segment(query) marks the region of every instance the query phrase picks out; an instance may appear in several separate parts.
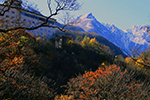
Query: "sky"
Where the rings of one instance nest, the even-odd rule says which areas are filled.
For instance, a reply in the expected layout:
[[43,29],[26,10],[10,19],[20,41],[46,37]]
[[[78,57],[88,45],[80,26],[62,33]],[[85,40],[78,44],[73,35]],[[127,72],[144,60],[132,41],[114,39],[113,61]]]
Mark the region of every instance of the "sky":
[[[72,16],[73,14],[75,18],[81,15],[87,14],[88,13],[92,13],[99,22],[104,23],[108,23],[113,24],[117,27],[123,30],[127,29],[128,28],[133,26],[134,25],[150,25],[150,0],[79,0],[77,1],[84,5],[79,9],[81,10],[71,12]],[[49,12],[47,4],[47,0],[28,0],[30,1],[38,5],[37,6],[37,7],[42,14],[46,16],[49,15]],[[62,14],[60,13],[56,18],[59,22],[59,18],[61,18]]]

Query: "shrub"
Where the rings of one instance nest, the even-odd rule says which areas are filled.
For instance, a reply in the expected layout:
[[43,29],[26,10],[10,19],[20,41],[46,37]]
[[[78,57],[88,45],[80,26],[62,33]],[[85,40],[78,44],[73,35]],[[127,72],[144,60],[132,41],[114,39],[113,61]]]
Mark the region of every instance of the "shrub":
[[[39,59],[38,54],[35,53],[34,48],[34,47],[36,43],[35,39],[30,34],[23,30],[16,30],[11,32],[5,33],[1,33],[0,38],[0,99],[22,99],[20,100],[26,99],[24,100],[31,99],[37,99],[35,100],[42,99],[48,99],[53,98],[54,94],[53,96],[54,91],[52,90],[50,86],[51,84],[50,79],[44,78],[42,77],[45,77],[40,74],[41,70],[39,67],[43,67],[40,65],[42,65],[39,61],[40,57]],[[37,74],[38,72],[38,76]]]
[[72,78],[68,83],[68,87],[67,92],[68,90],[68,95],[73,95],[74,99],[78,99],[95,100],[105,99],[108,100],[116,100],[120,99],[133,100],[137,99],[142,100],[148,100],[150,96],[150,84],[146,82],[143,82],[134,78],[134,72],[128,72],[127,70],[123,71],[121,71],[120,67],[118,67],[115,65],[111,65],[109,66],[107,68],[107,66],[99,68],[94,72],[91,71],[85,72],[85,74],[77,76],[77,78]]
[[46,79],[44,78],[36,78],[32,75],[27,73],[12,73],[15,74],[12,78],[0,75],[0,99],[2,100],[6,99],[15,100],[43,100],[47,99],[45,100],[51,100],[49,99],[53,98],[54,94],[53,94],[54,92],[45,82]]

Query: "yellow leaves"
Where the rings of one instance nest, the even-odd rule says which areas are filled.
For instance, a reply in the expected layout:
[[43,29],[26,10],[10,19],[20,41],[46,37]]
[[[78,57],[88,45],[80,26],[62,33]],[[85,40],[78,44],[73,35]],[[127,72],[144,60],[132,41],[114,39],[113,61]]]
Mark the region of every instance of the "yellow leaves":
[[138,59],[135,63],[137,66],[143,68],[145,66],[140,63],[143,63],[143,60],[142,59]]
[[95,38],[92,38],[89,43],[89,44],[93,44],[92,45],[98,42],[96,40]]
[[84,39],[86,41],[90,41],[90,38],[85,36]]
[[108,66],[109,64],[109,62],[105,61],[104,62],[100,64],[103,66]]
[[150,49],[146,49],[148,50],[142,52],[139,56],[135,58],[129,57],[126,58],[125,61],[127,64],[131,64],[139,68],[140,69],[142,69],[148,66],[150,66]]
[[82,39],[81,44],[84,48],[84,46],[93,45],[97,44],[98,42],[97,43],[96,38],[94,38],[90,39],[89,37],[85,36],[83,40]]
[[85,36],[83,40],[81,42],[82,47],[83,46],[87,46],[89,44],[90,38],[86,36]]
[[[139,67],[142,68],[145,66],[141,63],[144,63],[142,59],[141,58],[139,59],[130,57],[126,57],[125,60],[126,63],[128,64],[133,63]],[[136,61],[133,60],[134,58],[135,60]]]
[[54,99],[55,100],[74,100],[72,98],[74,97],[71,95],[67,96],[69,95],[64,95],[60,94],[62,95],[60,96],[57,95]]
[[11,31],[8,31],[8,33],[11,33]]
[[105,63],[104,62],[100,65],[105,66]]
[[70,40],[66,43],[72,44],[73,42],[73,40]]

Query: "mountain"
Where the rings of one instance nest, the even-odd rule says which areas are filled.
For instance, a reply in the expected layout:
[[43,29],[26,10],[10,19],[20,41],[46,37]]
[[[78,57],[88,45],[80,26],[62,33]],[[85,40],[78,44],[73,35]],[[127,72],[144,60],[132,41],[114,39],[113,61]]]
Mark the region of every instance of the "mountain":
[[121,49],[111,42],[107,40],[107,39],[96,33],[92,32],[85,32],[79,31],[75,34],[76,35],[72,37],[77,37],[75,36],[80,35],[84,36],[82,37],[87,36],[91,38],[96,38],[96,39],[100,44],[108,46],[114,53],[116,55],[122,55],[123,57],[127,57],[121,50]]
[[81,28],[86,32],[93,32],[98,34],[105,38],[109,41],[116,45],[117,46],[125,53],[131,54],[136,53],[141,53],[142,51],[147,49],[150,48],[150,34],[147,33],[147,31],[149,28],[149,26],[145,25],[136,25],[131,27],[131,28],[124,30],[124,31],[116,27],[115,25],[106,23],[101,23],[91,14],[93,13],[90,13],[80,16],[77,18],[75,23],[77,23],[73,25]]
[[[70,35],[70,36],[74,38],[75,40],[76,36],[78,36],[79,35],[83,37],[86,36],[90,37],[91,38],[96,38],[96,39],[100,44],[108,46],[114,53],[116,55],[120,55],[120,54],[124,57],[126,57],[126,55],[122,52],[120,48],[111,42],[107,40],[107,39],[95,32],[88,32],[84,30],[84,29],[79,26],[74,26],[70,25],[64,28],[68,29],[72,31],[73,34],[70,34],[71,32],[65,34],[67,34],[67,37],[69,33]],[[60,35],[65,35],[64,32],[59,31],[61,30],[57,30],[56,29],[55,34]],[[63,27],[63,24],[58,23],[56,24],[60,27]],[[106,29],[105,26],[104,28]],[[78,21],[77,23],[79,23]]]

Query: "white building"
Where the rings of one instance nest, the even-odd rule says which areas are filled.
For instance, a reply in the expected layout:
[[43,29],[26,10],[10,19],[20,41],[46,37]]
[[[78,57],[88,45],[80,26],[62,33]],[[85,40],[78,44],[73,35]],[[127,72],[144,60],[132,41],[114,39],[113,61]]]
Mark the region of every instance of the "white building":
[[[0,27],[1,28],[7,29],[8,28],[16,27],[21,26],[30,27],[34,27],[41,24],[42,23],[46,20],[46,16],[44,16],[39,12],[35,10],[32,8],[30,8],[26,9],[21,6],[22,2],[21,0],[15,0],[13,4],[8,12],[6,12],[4,16],[0,16],[0,20],[2,23]],[[34,36],[43,36],[43,34],[49,37],[48,38],[52,37],[51,36],[55,31],[55,29],[51,27],[40,27],[40,28],[33,30],[27,32],[32,33],[33,33]],[[54,25],[56,24],[56,20],[51,18],[51,19],[48,20],[48,24],[52,24]],[[1,3],[0,6],[0,13],[4,7]],[[7,0],[6,4],[9,3],[9,0]],[[6,7],[5,9],[7,9]]]

